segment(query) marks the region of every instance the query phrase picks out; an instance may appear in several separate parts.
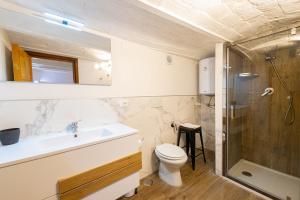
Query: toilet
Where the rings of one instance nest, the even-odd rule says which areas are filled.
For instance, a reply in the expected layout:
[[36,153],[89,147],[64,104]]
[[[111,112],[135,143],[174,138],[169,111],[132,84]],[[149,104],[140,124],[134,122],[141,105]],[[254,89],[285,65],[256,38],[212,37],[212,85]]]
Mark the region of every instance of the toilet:
[[188,158],[184,150],[177,146],[172,144],[161,144],[155,148],[155,152],[160,161],[159,170],[159,176],[163,181],[172,186],[176,186],[177,187],[182,185],[182,181],[180,172],[180,168],[185,164]]

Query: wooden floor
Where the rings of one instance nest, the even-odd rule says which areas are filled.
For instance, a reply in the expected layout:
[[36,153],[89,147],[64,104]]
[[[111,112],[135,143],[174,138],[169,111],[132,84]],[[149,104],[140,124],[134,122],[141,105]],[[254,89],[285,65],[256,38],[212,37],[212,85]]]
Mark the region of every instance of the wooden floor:
[[[263,198],[257,196],[233,184],[218,176],[213,173],[212,164],[211,160],[206,166],[202,160],[198,159],[196,165],[196,169],[197,170],[193,171],[189,162],[182,168],[181,172],[183,181],[183,185],[180,187],[172,187],[166,184],[162,181],[158,177],[157,173],[151,175],[141,180],[141,184],[138,189],[138,193],[134,197],[128,198],[122,198],[122,200],[128,199],[129,200],[262,200]],[[149,179],[153,181],[153,186],[144,186],[144,181],[149,182]]]

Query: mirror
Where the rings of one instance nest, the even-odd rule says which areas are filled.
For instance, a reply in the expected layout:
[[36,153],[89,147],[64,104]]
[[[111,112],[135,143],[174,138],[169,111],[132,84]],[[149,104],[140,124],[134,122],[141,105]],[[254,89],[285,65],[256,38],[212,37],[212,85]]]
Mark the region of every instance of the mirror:
[[104,36],[99,32],[85,28],[84,24],[49,14],[42,14],[35,16],[28,15],[7,9],[0,8],[0,18],[5,20],[0,20],[0,81],[31,82],[38,84],[46,83],[51,84],[77,84],[100,85],[111,85],[112,81],[111,42],[110,38]]

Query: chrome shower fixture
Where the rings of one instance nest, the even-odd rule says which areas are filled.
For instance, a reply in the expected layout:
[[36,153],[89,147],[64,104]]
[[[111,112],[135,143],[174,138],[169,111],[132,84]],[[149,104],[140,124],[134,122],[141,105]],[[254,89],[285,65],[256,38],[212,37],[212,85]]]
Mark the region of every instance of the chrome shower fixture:
[[273,94],[274,93],[274,89],[270,87],[268,87],[268,89],[267,87],[261,95],[263,97],[264,96],[268,96]]
[[247,72],[243,72],[245,73],[239,73],[238,76],[240,78],[255,78],[259,76],[258,74]]
[[[274,60],[277,58],[274,56],[270,55],[266,55],[265,60],[267,62],[269,62],[275,75],[281,86],[285,91],[288,95],[288,106],[284,116],[284,120],[285,124],[290,125],[292,125],[295,121],[296,116],[295,111],[293,99],[294,99],[293,94],[293,93],[289,88],[286,82],[281,76],[276,66]],[[267,95],[269,94],[267,93],[263,93],[263,94]],[[264,91],[266,92],[266,90]]]

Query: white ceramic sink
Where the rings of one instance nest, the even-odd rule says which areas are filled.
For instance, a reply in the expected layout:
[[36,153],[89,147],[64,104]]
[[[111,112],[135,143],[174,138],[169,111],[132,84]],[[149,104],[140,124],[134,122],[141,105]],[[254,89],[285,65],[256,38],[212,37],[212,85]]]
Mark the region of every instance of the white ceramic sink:
[[92,142],[98,139],[102,139],[113,136],[115,133],[105,128],[100,128],[102,129],[98,129],[91,131],[79,131],[76,135],[72,133],[67,133],[55,135],[54,137],[47,138],[43,140],[40,141],[40,145],[43,145],[51,147],[54,146],[65,146],[69,143],[72,144],[80,144],[85,143]]
[[137,133],[137,130],[129,127],[125,125],[118,123],[110,124],[87,130],[79,130],[77,137],[74,137],[74,134],[65,132],[61,133],[53,133],[45,135],[39,136],[33,136],[25,139],[16,144],[5,146],[0,146],[0,168],[19,163],[48,156],[83,147],[116,139]]

